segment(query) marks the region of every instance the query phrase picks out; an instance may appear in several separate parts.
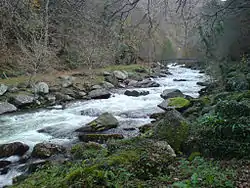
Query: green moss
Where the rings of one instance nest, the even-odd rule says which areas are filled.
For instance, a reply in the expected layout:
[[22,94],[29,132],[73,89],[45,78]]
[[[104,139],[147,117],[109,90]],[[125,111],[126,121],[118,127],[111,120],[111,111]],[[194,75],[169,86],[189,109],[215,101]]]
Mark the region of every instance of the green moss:
[[175,107],[177,109],[181,109],[186,108],[190,106],[190,101],[182,97],[178,97],[174,98],[170,98],[169,100],[169,104],[167,105]]
[[201,153],[199,152],[192,152],[188,158],[189,161],[193,161],[196,157],[201,156]]
[[108,164],[111,165],[123,165],[121,166],[132,164],[130,163],[137,162],[139,159],[140,161],[140,152],[137,150],[125,150],[114,154],[109,157],[108,158]]

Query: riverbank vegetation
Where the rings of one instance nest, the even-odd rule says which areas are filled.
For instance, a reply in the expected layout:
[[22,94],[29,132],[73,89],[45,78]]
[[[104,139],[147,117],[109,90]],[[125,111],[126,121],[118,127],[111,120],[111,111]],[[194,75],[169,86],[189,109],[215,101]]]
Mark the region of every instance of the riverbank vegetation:
[[[204,68],[206,73],[212,77],[209,83],[201,83],[204,87],[200,92],[200,97],[196,99],[181,94],[164,98],[168,106],[164,107],[165,113],[151,115],[155,120],[149,125],[142,126],[140,136],[118,140],[109,140],[103,145],[91,142],[77,144],[68,149],[69,157],[61,162],[51,161],[39,168],[33,173],[16,178],[13,187],[111,187],[171,187],[184,188],[207,187],[225,188],[236,187],[250,187],[250,72],[250,47],[249,22],[250,18],[249,9],[250,4],[247,0],[207,1],[197,1],[179,0],[177,4],[164,1],[155,4],[150,1],[93,1],[89,2],[75,1],[48,1],[36,1],[19,1],[0,4],[0,13],[7,19],[1,22],[1,47],[0,67],[3,79],[0,83],[10,84],[16,80],[10,76],[18,76],[17,83],[22,78],[28,79],[32,74],[39,80],[40,76],[51,70],[61,71],[82,68],[81,72],[88,80],[93,78],[99,84],[103,79],[99,74],[106,71],[111,72],[118,70],[134,73],[134,78],[138,72],[144,77],[150,75],[151,67],[144,62],[150,63],[153,59],[170,58],[179,56],[186,57],[196,56],[201,59],[201,63],[189,66],[192,68]],[[159,18],[166,18],[172,21],[161,23]],[[24,68],[17,71],[14,64]],[[141,20],[140,25],[136,20]],[[161,13],[156,14],[155,10]]]

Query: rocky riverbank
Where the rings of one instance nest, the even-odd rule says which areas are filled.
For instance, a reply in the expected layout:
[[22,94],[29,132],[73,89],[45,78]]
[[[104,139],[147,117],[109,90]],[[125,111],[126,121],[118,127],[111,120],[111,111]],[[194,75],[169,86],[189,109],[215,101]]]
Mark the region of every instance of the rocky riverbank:
[[[201,91],[202,97],[194,98],[176,89],[166,89],[161,92],[162,103],[157,104],[163,111],[151,114],[152,122],[140,127],[140,133],[137,137],[126,139],[120,134],[107,132],[120,126],[119,120],[111,113],[103,113],[85,125],[76,129],[79,138],[82,142],[67,147],[55,144],[40,143],[34,147],[27,168],[27,173],[15,179],[16,187],[36,187],[43,186],[66,187],[70,186],[103,187],[121,186],[130,187],[137,185],[144,187],[161,187],[167,185],[171,187],[187,186],[212,187],[222,186],[231,187],[242,184],[243,179],[236,180],[240,172],[234,167],[240,164],[243,170],[247,168],[248,161],[231,161],[235,157],[246,157],[248,152],[247,148],[248,143],[246,134],[249,116],[249,109],[247,105],[249,101],[248,91],[220,93],[209,92],[212,88],[216,88],[216,84],[209,84],[204,82],[198,84],[207,86]],[[146,93],[132,89],[127,94],[134,97],[147,97]],[[236,132],[224,125],[243,125],[233,128]],[[46,166],[41,170],[31,174],[39,166]],[[7,160],[1,165],[9,166]],[[178,82],[189,82],[187,81],[174,81]],[[225,159],[226,155],[227,161],[218,159]],[[52,178],[47,174],[53,174]],[[246,172],[244,178],[248,177]],[[86,113],[85,109],[82,114]],[[22,148],[26,148],[25,144]]]

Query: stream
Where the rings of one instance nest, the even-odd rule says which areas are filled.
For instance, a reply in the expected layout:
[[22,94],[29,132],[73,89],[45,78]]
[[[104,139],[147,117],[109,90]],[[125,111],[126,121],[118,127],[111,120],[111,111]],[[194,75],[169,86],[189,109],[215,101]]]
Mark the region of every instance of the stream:
[[[135,90],[143,90],[151,92],[148,96],[132,97],[126,96],[123,94],[125,90],[113,90],[111,98],[103,100],[91,100],[82,102],[81,101],[70,103],[65,110],[57,109],[44,109],[31,112],[21,113],[16,113],[8,115],[4,115],[0,116],[0,144],[8,143],[16,141],[22,142],[30,146],[30,153],[35,144],[45,141],[60,144],[65,144],[70,143],[76,140],[77,136],[73,131],[94,119],[104,112],[110,112],[119,120],[120,124],[119,128],[110,130],[113,133],[121,133],[126,137],[138,135],[138,127],[151,122],[149,116],[153,113],[163,111],[156,106],[164,100],[160,96],[164,89],[179,89],[185,94],[193,97],[197,97],[199,96],[198,92],[202,87],[195,84],[199,81],[203,81],[207,80],[207,76],[201,73],[197,70],[193,70],[177,66],[169,65],[169,71],[173,74],[166,77],[153,79],[161,85],[159,88],[148,88],[132,89]],[[21,174],[17,167],[13,167],[6,175],[0,175],[0,187],[12,184],[12,178]],[[18,157],[14,156],[6,159],[14,162],[18,161]],[[188,81],[173,81],[173,79],[185,79]],[[125,128],[133,128],[137,128],[132,131],[126,131]]]

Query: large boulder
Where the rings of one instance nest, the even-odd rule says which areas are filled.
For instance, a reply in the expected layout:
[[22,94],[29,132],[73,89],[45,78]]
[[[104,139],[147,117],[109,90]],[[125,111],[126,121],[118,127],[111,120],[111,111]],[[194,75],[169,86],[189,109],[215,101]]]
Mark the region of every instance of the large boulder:
[[61,79],[61,83],[62,87],[66,88],[72,86],[76,78],[72,76],[61,76],[60,79]]
[[4,85],[5,84],[0,84],[0,96],[4,95],[7,91],[8,90],[8,86]]
[[79,132],[94,132],[107,130],[112,128],[116,128],[119,124],[118,120],[111,114],[109,113],[104,113],[101,115],[96,119],[87,124],[87,125],[80,128],[75,131]]
[[37,83],[34,87],[34,89],[35,93],[44,94],[48,94],[49,92],[49,87],[47,83],[43,82],[41,82]]
[[88,134],[82,133],[78,136],[80,141],[87,142],[94,142],[103,143],[111,139],[122,139],[124,138],[123,135],[119,134]]
[[19,94],[17,95],[12,97],[12,100],[13,104],[19,107],[29,105],[33,103],[34,101],[34,97],[29,95],[23,94]]
[[0,158],[13,156],[14,155],[22,156],[29,150],[29,146],[20,142],[12,142],[14,143],[4,144],[0,145]]
[[111,94],[112,93],[110,93],[105,89],[98,89],[94,90],[91,90],[93,91],[89,92],[88,96],[92,99],[106,99],[110,98]]
[[105,76],[105,81],[114,85],[114,86],[118,86],[119,82],[117,78],[113,75],[108,75],[110,76]]
[[168,110],[169,109],[174,108],[179,111],[182,112],[189,107],[191,103],[190,102],[190,101],[182,97],[177,97],[173,98],[170,98],[165,100],[160,104],[157,106],[164,110]]
[[61,154],[65,153],[66,149],[62,146],[54,144],[48,143],[40,143],[36,144],[33,150],[31,155],[36,158],[40,158],[45,159],[43,158],[48,158],[54,155]]
[[128,73],[125,71],[114,71],[113,74],[118,80],[122,80],[122,81],[127,79],[128,77]]
[[124,94],[124,95],[136,97],[141,96],[145,96],[149,94],[149,91],[138,91],[134,90],[130,91],[131,90],[126,90]]
[[176,89],[166,89],[166,91],[165,89],[161,95],[162,98],[165,99],[177,97],[184,97],[184,95],[180,90]]
[[166,140],[172,147],[176,152],[180,152],[185,141],[187,140],[189,128],[189,124],[186,120],[181,114],[181,113],[174,109],[169,109],[165,114],[163,118],[158,121],[154,123],[154,131],[153,136],[158,139],[162,140]]
[[15,112],[17,109],[15,106],[7,102],[0,102],[0,115],[6,113]]
[[116,87],[112,84],[112,83],[104,81],[102,83],[103,88],[108,89],[112,89]]

